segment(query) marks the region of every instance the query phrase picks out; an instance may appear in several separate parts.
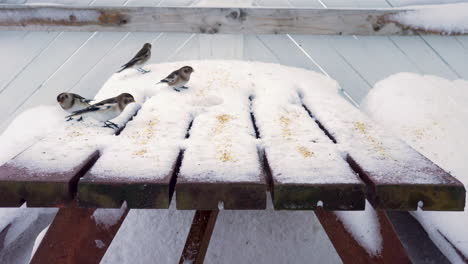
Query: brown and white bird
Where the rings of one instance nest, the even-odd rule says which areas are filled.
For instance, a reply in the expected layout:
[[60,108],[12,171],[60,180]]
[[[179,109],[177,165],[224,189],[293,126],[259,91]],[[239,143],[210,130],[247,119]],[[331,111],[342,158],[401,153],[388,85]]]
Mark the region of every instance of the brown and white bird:
[[118,129],[119,127],[114,123],[108,120],[113,119],[120,115],[128,104],[135,102],[134,98],[131,94],[127,93],[123,93],[119,95],[119,96],[107,99],[91,105],[86,108],[74,112],[70,115],[66,117],[69,118],[79,115],[86,117],[90,117],[98,121],[104,122],[104,127],[114,128]]
[[174,71],[165,78],[158,83],[166,83],[172,88],[178,92],[180,92],[179,88],[188,89],[185,85],[189,82],[192,72],[194,72],[193,68],[190,66],[186,66]]
[[121,72],[126,69],[128,68],[137,67],[137,70],[143,74],[146,73],[150,72],[150,70],[145,70],[142,68],[143,64],[147,62],[150,59],[151,55],[151,47],[152,47],[150,43],[145,43],[141,49],[138,52],[130,61],[125,64],[121,66],[121,68],[117,73]]
[[[77,94],[64,92],[60,93],[57,97],[57,101],[62,108],[64,110],[68,112],[68,113],[72,113],[76,111],[81,110],[90,106],[90,102],[93,100],[87,99]],[[81,117],[77,120],[81,122]],[[72,120],[71,118],[66,121],[68,121]]]

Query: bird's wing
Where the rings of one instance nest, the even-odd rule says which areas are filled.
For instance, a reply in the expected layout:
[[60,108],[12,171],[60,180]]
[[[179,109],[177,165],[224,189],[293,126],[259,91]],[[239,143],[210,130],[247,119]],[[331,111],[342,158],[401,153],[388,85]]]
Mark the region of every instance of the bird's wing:
[[144,47],[143,48],[139,50],[137,54],[128,62],[126,64],[122,65],[120,70],[117,72],[120,72],[127,68],[131,67],[132,66],[137,62],[147,57],[151,54],[151,50]]
[[80,110],[75,111],[70,115],[66,118],[78,115],[81,115],[85,113],[99,111],[103,111],[109,109],[110,109],[116,105],[117,104],[117,100],[115,98],[111,98],[102,101]]
[[165,78],[162,80],[160,81],[163,82],[167,82],[171,83],[175,81],[177,79],[178,75],[178,71],[176,71],[178,70],[174,71]]
[[77,94],[74,94],[74,96],[80,100],[80,101],[84,103],[88,103],[89,104],[92,100],[93,102],[93,100],[85,98]]

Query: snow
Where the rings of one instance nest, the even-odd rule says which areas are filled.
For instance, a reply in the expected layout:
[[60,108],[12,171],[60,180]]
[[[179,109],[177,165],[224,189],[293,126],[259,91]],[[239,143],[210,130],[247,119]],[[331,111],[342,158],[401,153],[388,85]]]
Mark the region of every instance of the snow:
[[298,145],[287,142],[275,141],[270,141],[270,146],[265,147],[265,152],[271,168],[273,176],[276,180],[282,183],[297,183],[320,184],[331,184],[335,183],[352,184],[360,184],[362,180],[351,170],[349,166],[338,152],[333,144],[322,144],[303,142]]
[[[468,168],[465,163],[468,156],[468,141],[465,137],[468,133],[468,105],[468,80],[458,80],[452,81],[435,76],[414,74],[415,73],[400,73],[391,76],[377,83],[367,96],[362,105],[362,109],[373,118],[404,140],[408,144],[450,173],[468,187]],[[452,263],[464,263],[442,235],[457,247],[464,255],[468,255],[468,234],[465,227],[468,220],[468,206],[464,212],[427,212],[419,210],[413,214],[423,226],[436,244],[449,259]]]
[[104,228],[108,228],[116,224],[122,216],[126,213],[127,209],[127,206],[125,201],[120,209],[96,209],[91,217],[92,218],[93,218],[97,225],[100,225],[106,227]]
[[[2,150],[0,156],[0,164],[3,164],[18,154],[25,149],[41,139],[51,132],[60,127],[64,126],[63,117],[64,117],[63,110],[58,106],[40,106],[35,108],[29,109],[19,115],[7,128],[0,137],[0,145]],[[29,129],[25,129],[26,126]]]
[[[274,211],[269,199],[267,210],[257,211],[246,210],[240,211],[223,210],[219,212],[217,220],[206,256],[205,263],[317,263],[331,264],[341,263],[340,259],[316,217],[310,212]],[[174,202],[169,210],[131,210],[121,227],[101,262],[103,264],[120,263],[125,264],[130,263],[134,264],[153,263],[155,259],[162,263],[174,263],[178,262],[186,240],[195,211],[176,210]]]
[[370,204],[366,201],[365,211],[335,211],[334,213],[340,220],[344,225],[346,229],[350,232],[353,237],[371,256],[376,256],[380,254],[382,247],[382,237],[380,231],[380,226],[376,212]]
[[380,183],[391,184],[437,184],[435,183],[448,184],[453,182],[449,179],[439,176],[443,172],[439,169],[433,166],[432,163],[410,147],[387,130],[377,124],[367,116],[347,102],[343,97],[336,93],[326,92],[325,89],[310,89],[310,83],[300,83],[298,88],[303,98],[303,102],[310,110],[313,116],[315,116],[335,139],[343,152],[349,154],[357,163],[361,165],[372,178]]
[[95,240],[95,243],[96,247],[101,248],[105,247],[105,245],[102,240]]
[[461,34],[468,33],[468,3],[455,3],[457,4],[434,5],[410,7],[405,7],[413,10],[398,13],[390,17],[390,20],[395,21],[403,25],[425,30],[430,31],[440,31],[449,34],[457,33]]
[[36,238],[34,244],[33,249],[31,253],[31,260],[40,245],[50,226],[51,225],[49,225],[40,232]]
[[[327,159],[339,160],[339,152],[310,117],[302,105],[296,89],[296,83],[286,80],[298,80],[315,84],[314,88],[332,93],[338,92],[336,82],[322,75],[308,71],[272,64],[232,61],[188,61],[144,66],[152,71],[142,76],[132,69],[115,75],[107,82],[105,86],[135,87],[146,86],[145,97],[150,97],[137,115],[118,138],[118,143],[107,145],[101,148],[102,155],[90,173],[95,177],[108,177],[154,179],[165,177],[171,170],[180,151],[184,149],[184,157],[180,171],[180,177],[187,180],[220,181],[258,181],[261,174],[258,153],[258,149],[286,141],[290,141],[297,145],[295,152],[308,153],[306,148],[297,142],[328,142],[330,149],[323,155],[316,155]],[[155,85],[155,80],[159,80],[169,72],[184,65],[190,65],[195,68],[188,89],[178,93],[169,88],[165,84]],[[250,115],[251,111],[255,113],[263,139],[257,140]],[[335,175],[351,171],[341,160],[340,170],[335,171]],[[193,119],[193,124],[190,130],[190,138],[184,139],[188,126]],[[353,174],[353,183],[357,179]],[[292,169],[295,164],[288,166]]]

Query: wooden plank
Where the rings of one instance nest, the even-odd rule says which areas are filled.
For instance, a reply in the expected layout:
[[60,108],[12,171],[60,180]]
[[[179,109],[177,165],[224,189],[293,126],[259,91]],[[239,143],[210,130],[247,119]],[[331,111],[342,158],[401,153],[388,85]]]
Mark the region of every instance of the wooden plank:
[[452,69],[450,65],[441,58],[420,36],[393,36],[389,38],[407,57],[420,71],[423,74],[429,74],[438,76],[454,80],[460,78],[456,72]]
[[76,263],[99,263],[103,257],[127,215],[129,210],[128,208],[114,209],[85,209],[84,208],[61,208],[50,226],[31,260],[31,264],[56,263],[65,263],[69,264]]
[[[119,145],[105,149],[100,158],[90,171],[80,180],[78,187],[78,197],[80,206],[90,207],[119,208],[124,200],[129,208],[169,208],[175,185],[176,176],[179,168],[182,156],[178,141],[184,140],[191,120],[190,109],[184,106],[186,99],[168,88],[160,92],[146,102],[133,121],[128,123],[125,129],[119,136]],[[158,69],[153,69],[152,74],[158,74]],[[136,78],[149,78],[149,76],[135,77]],[[172,102],[171,106],[166,105],[168,101]],[[149,80],[150,86],[154,83]]]
[[[62,33],[48,45],[44,52],[41,52],[28,67],[24,70],[18,78],[14,79],[2,93],[0,100],[0,119],[4,119],[13,114],[17,106],[25,102],[34,91],[41,89],[41,86],[46,79],[56,72],[71,55],[90,37],[90,33],[79,32],[79,33],[69,33]],[[11,100],[11,98],[15,98],[15,100]]]
[[219,211],[215,210],[207,211],[203,211],[197,210],[194,216],[191,227],[180,259],[179,264],[190,263],[199,264],[204,263],[204,259],[208,248],[211,237],[217,218]]
[[257,35],[258,38],[269,50],[278,59],[281,64],[289,66],[300,67],[311,70],[315,71],[320,72],[320,68],[312,61],[308,59],[305,55],[294,42],[285,35]]
[[86,31],[125,31],[206,33],[210,34],[223,33],[251,33],[278,34],[293,33],[298,34],[375,35],[398,34],[413,34],[417,33],[430,34],[440,34],[441,32],[431,31],[400,24],[392,18],[397,14],[410,11],[414,9],[304,9],[241,8],[223,8],[209,7],[201,8],[193,7],[189,8],[179,7],[88,7],[56,6],[1,6],[0,12],[4,14],[0,19],[0,29],[9,30]]
[[98,151],[93,151],[79,161],[66,172],[56,173],[50,173],[38,172],[15,165],[16,159],[21,158],[21,154],[16,157],[12,161],[7,163],[0,167],[0,188],[1,192],[0,197],[0,205],[3,207],[18,207],[25,202],[28,204],[28,207],[51,207],[64,206],[73,199],[73,188],[75,188],[79,178],[88,170],[97,159],[99,155]]
[[[141,47],[146,42],[153,42],[153,50],[151,60],[147,63],[160,63],[162,59],[167,58],[173,50],[177,48],[178,43],[186,39],[186,34],[165,34],[158,38],[159,34],[155,33],[140,33],[132,33],[122,34],[122,38],[119,42],[114,44],[104,58],[103,58],[86,73],[70,90],[72,92],[92,96],[96,91],[100,89],[110,76],[116,72],[120,66],[127,62]],[[164,47],[168,47],[165,52],[160,52],[157,47],[160,43]],[[168,36],[170,35],[184,35],[182,36]],[[111,33],[102,33],[106,35]]]
[[[255,131],[249,110],[249,97],[239,92],[240,85],[248,85],[233,77],[224,70],[218,70],[216,74],[210,75],[201,83],[192,83],[190,88],[196,93],[209,94],[210,90],[220,97],[214,98],[209,100],[220,102],[213,105],[195,117],[190,132],[190,137],[185,149],[181,167],[177,180],[176,191],[177,209],[215,210],[219,208],[230,209],[266,209],[266,184],[261,165],[256,144]],[[212,89],[222,89],[222,93],[217,90]]]
[[412,263],[406,251],[402,245],[392,225],[384,211],[376,211],[380,230],[380,234],[382,238],[382,248],[380,254],[375,256],[371,255],[366,250],[346,228],[343,222],[339,219],[335,213],[323,210],[324,209],[318,209],[314,212],[318,218],[340,257],[344,263]]
[[465,203],[465,189],[463,184],[402,141],[395,138],[368,118],[357,109],[353,107],[337,94],[320,94],[315,90],[304,90],[304,102],[311,112],[323,126],[325,131],[335,139],[337,143],[342,144],[347,154],[347,160],[351,166],[368,185],[368,199],[376,209],[407,210],[416,210],[419,206],[424,210],[463,210]]
[[90,35],[88,39],[82,43],[82,44],[52,75],[48,76],[42,84],[40,89],[34,91],[24,103],[16,108],[14,115],[34,106],[41,104],[56,104],[56,97],[59,93],[67,91],[72,87],[99,61],[106,55],[106,52],[113,43],[117,43],[122,37],[122,33],[112,32],[107,33],[97,32],[97,33]]
[[451,262],[447,258],[434,243],[421,225],[409,212],[399,211],[386,211],[387,215],[399,237],[409,256],[414,263],[419,263],[450,264]]
[[468,59],[468,52],[466,48],[457,38],[453,37],[447,37],[443,38],[439,36],[421,36],[427,43],[444,61],[452,70],[456,72],[457,76],[459,76],[464,79],[468,79],[468,67],[466,67],[466,62]]
[[[420,73],[420,71],[406,56],[399,48],[392,43],[388,37],[358,36],[359,37],[343,36],[329,36],[330,42],[338,53],[351,65],[356,69],[363,78],[372,86],[377,82],[389,76],[389,75],[401,72],[413,72]],[[379,68],[375,66],[379,64]]]
[[[252,140],[251,144],[239,146],[239,142],[227,140],[223,135],[217,135],[216,127],[220,127],[218,122],[221,118],[226,117],[229,128],[221,128],[228,131],[225,135],[231,134],[234,127],[245,127],[249,129],[249,125],[236,120],[243,119],[242,114],[230,112],[230,115],[211,113],[198,117],[194,120],[190,139],[197,143],[188,146],[185,150],[181,168],[177,180],[176,193],[177,209],[188,210],[215,210],[219,208],[236,210],[245,209],[266,209],[266,183],[259,160],[256,147]],[[214,133],[208,138],[197,130],[203,126],[211,126]],[[246,137],[245,132],[236,129],[238,138]],[[245,169],[239,168],[238,164],[243,164]],[[203,136],[204,140],[200,140]]]
[[3,94],[3,92],[19,74],[23,72],[29,64],[35,60],[39,56],[43,50],[47,48],[51,43],[60,33],[55,32],[29,32],[21,35],[20,39],[16,39],[11,36],[4,40],[2,40],[2,47],[1,51],[2,57],[7,56],[13,56],[11,60],[8,64],[4,64],[0,66],[0,94]]
[[371,86],[355,68],[339,53],[334,48],[332,42],[341,41],[341,39],[333,39],[326,36],[294,35],[293,34],[292,38],[299,43],[304,50],[312,57],[323,70],[327,74],[332,78],[338,81],[342,89],[348,93],[356,102],[361,102],[371,88]]

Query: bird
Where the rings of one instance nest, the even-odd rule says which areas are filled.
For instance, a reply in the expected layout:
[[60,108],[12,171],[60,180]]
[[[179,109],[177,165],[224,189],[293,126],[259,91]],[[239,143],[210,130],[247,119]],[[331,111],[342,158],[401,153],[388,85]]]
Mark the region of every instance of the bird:
[[131,94],[127,93],[123,93],[115,97],[107,99],[91,105],[86,108],[79,110],[75,111],[70,115],[66,118],[70,118],[77,115],[88,117],[88,116],[98,121],[104,122],[104,127],[119,129],[118,125],[108,120],[113,119],[120,115],[128,104],[135,102],[134,98]]
[[[57,96],[57,101],[63,110],[67,111],[68,113],[72,113],[79,110],[89,107],[92,100],[88,99],[85,98],[77,94],[65,92],[61,93]],[[81,116],[78,120],[79,121],[83,120]],[[72,118],[70,118],[66,121],[68,121],[72,120]]]
[[151,56],[151,47],[152,47],[150,43],[145,43],[143,46],[133,58],[125,64],[121,66],[121,69],[116,73],[119,73],[128,68],[135,67],[133,66],[138,66],[137,69],[140,73],[144,74],[150,72],[150,70],[144,70],[141,66],[149,60]]
[[190,79],[192,72],[194,72],[193,68],[190,66],[186,66],[174,71],[165,78],[158,83],[156,84],[162,83],[166,83],[171,87],[178,92],[180,92],[179,88],[188,89],[188,87],[184,86],[187,84]]

